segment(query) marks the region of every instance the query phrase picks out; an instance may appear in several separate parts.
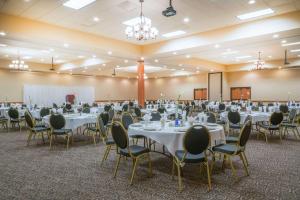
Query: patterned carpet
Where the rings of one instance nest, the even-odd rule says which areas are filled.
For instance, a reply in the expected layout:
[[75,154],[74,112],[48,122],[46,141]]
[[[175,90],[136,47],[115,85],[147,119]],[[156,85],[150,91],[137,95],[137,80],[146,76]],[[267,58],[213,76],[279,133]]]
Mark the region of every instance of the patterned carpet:
[[229,167],[224,171],[220,170],[221,162],[217,162],[212,178],[212,184],[213,188],[211,192],[207,192],[206,174],[199,175],[199,166],[191,165],[184,166],[183,192],[177,192],[177,178],[171,179],[171,162],[169,158],[156,153],[151,153],[153,164],[153,177],[149,178],[147,174],[147,162],[141,161],[137,169],[137,173],[132,186],[129,185],[131,161],[122,160],[120,166],[118,174],[116,179],[112,178],[113,170],[115,163],[115,152],[111,153],[109,158],[101,168],[100,163],[104,150],[104,144],[98,143],[96,148],[88,137],[77,136],[73,145],[66,151],[63,141],[56,143],[54,150],[49,151],[49,146],[41,144],[41,140],[32,141],[31,145],[27,148],[26,143],[27,133],[23,132],[11,132],[7,133],[2,131],[0,135],[0,199],[6,200],[11,199],[97,199],[135,199],[139,200],[168,199],[271,199],[300,199],[300,140],[296,140],[292,136],[281,143],[275,136],[269,140],[269,144],[265,143],[263,139],[257,140],[254,134],[249,141],[247,147],[247,154],[250,166],[249,165],[250,176],[246,177],[241,163],[237,157],[234,162],[239,177],[238,181],[231,176],[231,171]]

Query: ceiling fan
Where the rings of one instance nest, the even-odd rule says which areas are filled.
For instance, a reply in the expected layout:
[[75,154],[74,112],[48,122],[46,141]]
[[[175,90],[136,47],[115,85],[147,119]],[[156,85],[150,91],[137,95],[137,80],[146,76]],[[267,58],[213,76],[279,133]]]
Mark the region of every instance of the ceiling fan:
[[177,12],[176,11],[173,7],[172,4],[172,0],[170,0],[169,3],[169,7],[165,9],[167,10],[162,11],[162,15],[166,17],[170,17],[176,15]]

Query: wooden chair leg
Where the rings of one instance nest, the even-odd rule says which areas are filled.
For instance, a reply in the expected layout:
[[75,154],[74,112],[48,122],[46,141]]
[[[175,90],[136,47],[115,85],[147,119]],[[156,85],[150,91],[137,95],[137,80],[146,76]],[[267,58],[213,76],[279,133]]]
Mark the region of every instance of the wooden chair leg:
[[113,177],[115,178],[117,173],[120,161],[121,157],[120,153],[116,164],[116,166],[114,172],[114,176]]

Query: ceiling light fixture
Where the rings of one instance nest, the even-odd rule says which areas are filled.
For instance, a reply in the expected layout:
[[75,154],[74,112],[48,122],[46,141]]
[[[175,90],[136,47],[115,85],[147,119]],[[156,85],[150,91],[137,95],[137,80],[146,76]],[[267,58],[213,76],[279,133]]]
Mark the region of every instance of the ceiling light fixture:
[[300,49],[293,49],[295,50],[291,50],[289,51],[293,53],[294,52],[300,52]]
[[145,20],[145,16],[143,14],[143,4],[144,0],[140,0],[141,6],[141,10],[140,14],[139,21],[133,25],[128,26],[125,31],[127,38],[133,38],[133,37],[139,41],[144,40],[152,39],[156,39],[158,35],[158,30],[154,27],[152,27],[151,22],[151,20]]
[[187,23],[191,20],[187,17],[182,20],[186,23]]
[[274,38],[278,38],[280,36],[278,34],[274,34],[273,37]]
[[258,53],[258,58],[254,63],[255,67],[254,70],[260,70],[264,69],[264,65],[265,63],[261,58],[261,52]]
[[0,47],[6,47],[8,45],[4,44],[0,44]]
[[281,43],[284,44],[288,41],[285,40],[282,40]]
[[293,43],[287,43],[281,45],[283,46],[287,46],[300,45],[300,42],[295,42]]
[[157,59],[155,59],[154,62],[158,63],[160,61]]
[[20,59],[20,56],[17,56],[19,57],[15,60],[12,60],[11,64],[9,64],[9,68],[11,69],[20,70],[26,70],[28,69],[28,65],[27,64],[26,65],[24,61]]
[[244,20],[258,17],[274,13],[274,11],[270,8],[266,9],[260,10],[254,12],[246,13],[247,14],[238,15],[237,18],[241,19],[239,20]]
[[6,36],[6,33],[2,31],[0,32],[0,36]]
[[69,44],[65,43],[62,45],[66,48],[70,47],[69,46]]
[[112,51],[108,51],[107,53],[108,55],[112,55]]
[[249,0],[248,3],[248,4],[252,5],[250,4],[255,4],[257,2],[254,0]]
[[189,54],[184,57],[189,58],[191,57],[191,56]]
[[214,46],[215,48],[219,48],[221,46],[219,44],[215,44]]
[[185,34],[187,32],[180,30],[176,31],[163,34],[162,36],[168,38],[181,35]]
[[93,17],[93,21],[98,22],[99,20],[99,18],[97,17]]
[[128,60],[124,60],[124,63],[128,63]]
[[69,0],[67,1],[63,4],[63,5],[70,8],[75,9],[77,10],[82,8],[96,1],[97,0]]

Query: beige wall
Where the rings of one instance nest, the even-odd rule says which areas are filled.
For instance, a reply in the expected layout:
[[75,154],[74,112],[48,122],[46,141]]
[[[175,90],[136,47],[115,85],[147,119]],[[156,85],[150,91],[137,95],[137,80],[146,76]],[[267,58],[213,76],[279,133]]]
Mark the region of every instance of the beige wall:
[[207,88],[207,75],[206,73],[204,74],[200,74],[196,76],[174,77],[169,78],[147,79],[145,82],[145,93],[146,99],[155,99],[160,98],[160,93],[163,93],[164,97],[168,99],[177,99],[180,93],[182,99],[187,100],[191,100],[195,97],[194,96],[193,92],[195,88]]
[[300,101],[300,70],[288,70],[284,69],[280,70],[278,69],[276,70],[269,70],[245,72],[230,72],[226,73],[227,87],[224,91],[224,99],[230,99],[230,87],[251,87],[251,96],[252,100],[280,101],[292,100],[296,100]]
[[97,77],[73,76],[65,74],[47,73],[21,72],[10,72],[7,70],[0,70],[0,102],[5,100],[7,96],[8,101],[19,102],[23,101],[23,88],[24,84],[52,85],[77,86],[91,86],[95,88],[95,96],[96,100],[117,100],[132,99],[136,99],[137,93],[137,84],[136,79],[119,78],[105,77]]

